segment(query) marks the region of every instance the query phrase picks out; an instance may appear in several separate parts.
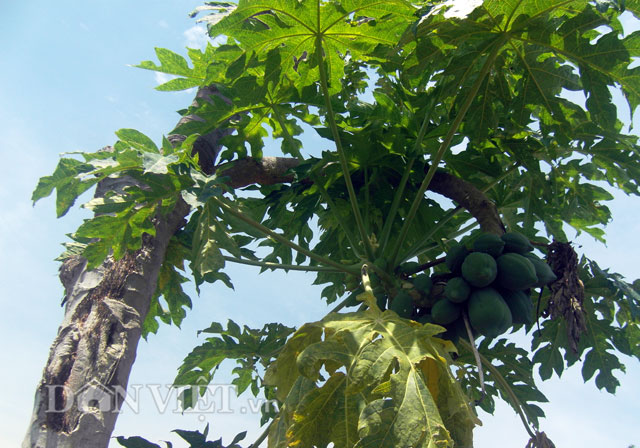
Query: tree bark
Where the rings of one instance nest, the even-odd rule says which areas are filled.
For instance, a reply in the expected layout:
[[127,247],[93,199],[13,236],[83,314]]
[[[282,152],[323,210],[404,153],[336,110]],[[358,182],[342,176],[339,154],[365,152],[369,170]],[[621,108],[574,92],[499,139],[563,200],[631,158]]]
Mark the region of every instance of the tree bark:
[[23,448],[105,448],[108,444],[123,400],[145,318],[156,287],[158,275],[171,236],[182,226],[189,209],[185,203],[180,203],[168,217],[156,219],[156,237],[144,236],[141,250],[126,255],[118,261],[109,258],[99,267],[91,271],[86,270],[86,261],[78,258],[71,259],[63,264],[60,276],[67,292],[64,318],[52,346],[42,379],[36,390],[34,409],[29,430],[23,442]]
[[[66,304],[63,321],[52,345],[42,378],[36,390],[34,410],[22,448],[107,448],[125,393],[145,319],[156,288],[158,276],[171,237],[183,225],[190,210],[186,203],[180,201],[169,216],[157,216],[155,222],[156,236],[143,236],[142,248],[116,261],[108,257],[100,267],[90,271],[86,269],[86,261],[77,256],[64,262],[60,271],[60,278],[66,290]],[[203,171],[229,177],[229,185],[238,188],[256,183],[265,185],[293,181],[287,171],[300,163],[296,158],[265,157],[259,160],[249,158],[216,166],[217,140],[229,131],[219,130],[197,139],[194,149],[198,154]],[[503,228],[495,206],[478,190],[467,182],[447,174],[439,174],[433,180],[431,190],[450,198],[469,210],[486,230],[498,233]],[[100,182],[95,195],[100,197],[107,191],[121,188],[131,180],[120,178]],[[194,101],[205,99],[217,93],[216,89],[201,88]],[[174,144],[184,140],[183,136],[173,135],[169,138]],[[184,117],[179,124],[199,117]]]

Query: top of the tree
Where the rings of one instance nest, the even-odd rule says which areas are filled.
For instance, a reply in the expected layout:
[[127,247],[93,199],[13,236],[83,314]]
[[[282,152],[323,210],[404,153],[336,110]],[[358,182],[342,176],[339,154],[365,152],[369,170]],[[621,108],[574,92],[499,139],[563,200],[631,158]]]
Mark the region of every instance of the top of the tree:
[[[238,359],[238,384],[274,394],[284,406],[271,428],[269,445],[400,446],[468,446],[475,418],[468,405],[469,396],[490,412],[498,395],[507,399],[522,417],[539,447],[544,445],[537,430],[542,410],[534,403],[546,401],[533,382],[534,365],[545,379],[582,359],[584,380],[594,377],[597,386],[613,393],[619,383],[613,372],[624,369],[618,354],[639,356],[640,297],[634,287],[586,257],[579,260],[567,240],[569,227],[604,241],[612,188],[637,196],[640,177],[637,137],[627,132],[617,109],[623,101],[633,114],[640,102],[640,69],[631,64],[640,54],[640,32],[626,30],[640,10],[638,1],[441,1],[412,3],[402,0],[260,0],[234,3],[208,2],[194,13],[207,23],[211,38],[222,43],[188,51],[189,60],[167,49],[156,49],[158,62],[144,61],[138,67],[176,76],[157,88],[164,91],[198,88],[197,100],[181,112],[182,120],[159,145],[136,130],[121,129],[112,148],[61,160],[53,175],[42,178],[34,193],[34,201],[56,192],[57,215],[64,216],[80,194],[106,179],[126,179],[129,185],[103,193],[84,205],[96,213],[78,229],[66,255],[82,254],[91,267],[139,248],[145,234],[154,235],[156,219],[183,202],[191,208],[187,224],[173,237],[160,275],[158,291],[145,322],[145,332],[158,332],[158,320],[179,325],[192,301],[182,290],[184,263],[188,262],[197,285],[218,281],[233,285],[223,270],[227,262],[253,264],[264,269],[301,269],[317,272],[316,283],[327,285],[322,294],[330,304],[349,291],[360,291],[361,311],[327,316],[290,334],[284,327],[266,326],[262,331],[212,325],[214,337],[188,355],[175,383],[186,384],[198,377],[210,381],[223,359]],[[559,282],[542,288],[536,300],[540,330],[525,322],[524,329],[532,332],[532,350],[520,348],[503,335],[496,340],[486,335],[474,346],[430,324],[420,326],[414,321],[430,313],[438,288],[456,273],[445,272],[441,257],[460,241],[470,248],[478,227],[497,236],[508,230],[522,233],[548,260]],[[402,294],[410,294],[408,315],[380,310]],[[414,273],[433,273],[433,292],[416,292]],[[325,147],[305,147],[301,135],[308,130],[326,139]],[[263,157],[268,136],[276,140],[281,158]],[[486,377],[465,366],[477,363],[487,368]],[[317,403],[332,399],[338,404],[329,412]],[[273,342],[273,351],[262,351],[257,341]],[[258,360],[267,371],[264,381],[255,371]],[[423,434],[407,431],[418,424],[427,427]],[[459,370],[459,383],[451,377],[451,366]],[[474,342],[467,320],[465,334]]]

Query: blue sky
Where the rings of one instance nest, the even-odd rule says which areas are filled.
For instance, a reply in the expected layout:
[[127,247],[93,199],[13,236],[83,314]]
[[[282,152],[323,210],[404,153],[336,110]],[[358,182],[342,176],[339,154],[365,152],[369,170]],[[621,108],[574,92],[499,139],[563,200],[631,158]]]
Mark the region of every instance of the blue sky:
[[[0,446],[19,446],[25,433],[33,403],[33,394],[63,313],[60,303],[62,288],[57,278],[58,263],[52,260],[60,253],[64,235],[75,230],[87,212],[76,210],[56,221],[53,200],[44,200],[32,207],[29,197],[39,177],[51,173],[62,151],[93,151],[115,141],[114,130],[134,127],[157,141],[179,120],[176,111],[190,104],[190,93],[162,93],[152,90],[159,80],[155,74],[127,66],[154,58],[153,47],[163,47],[184,53],[184,46],[202,46],[205,34],[186,14],[200,3],[196,1],[116,1],[93,0],[85,2],[29,0],[0,2],[0,136],[0,153],[5,166],[4,179],[0,184],[0,302],[5,318],[0,331],[3,364],[0,379],[5,386],[0,406]],[[211,321],[226,321],[227,317],[256,328],[275,320],[294,325],[321,317],[327,309],[319,299],[320,288],[309,286],[310,277],[300,274],[266,273],[258,276],[255,268],[235,265],[228,270],[236,286],[235,292],[220,285],[204,288],[180,331],[174,327],[162,327],[159,334],[140,344],[130,384],[170,384],[183,357],[200,341],[195,332],[208,326]],[[583,385],[578,367],[568,370],[560,381],[552,380],[540,385],[551,402],[543,407],[548,416],[541,426],[560,448],[591,446],[623,447],[640,443],[640,369],[637,362],[628,359],[628,370],[615,397],[597,390],[592,381]],[[640,277],[640,251],[638,214],[640,199],[620,196],[610,205],[614,215],[606,247],[582,235],[578,240],[580,251],[632,279]],[[159,413],[148,400],[142,403],[140,415],[125,411],[118,421],[114,435],[140,434],[152,440],[178,440],[168,432],[173,428],[200,429],[205,425],[196,415],[182,416],[172,412]],[[480,415],[485,425],[476,431],[476,448],[525,445],[527,437],[514,413],[505,405],[499,407],[494,417]],[[237,412],[204,416],[212,431],[228,440],[237,432],[248,429],[250,442],[260,433],[256,417]],[[218,381],[223,382],[229,377],[224,371]]]

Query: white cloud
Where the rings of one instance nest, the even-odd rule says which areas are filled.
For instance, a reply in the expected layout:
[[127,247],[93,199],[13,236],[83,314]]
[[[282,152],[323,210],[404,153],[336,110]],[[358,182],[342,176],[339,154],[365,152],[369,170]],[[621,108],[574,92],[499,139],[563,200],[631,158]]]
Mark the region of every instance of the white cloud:
[[183,33],[185,37],[186,41],[186,46],[190,48],[201,49],[205,48],[208,40],[208,36],[206,28],[202,26],[198,25],[194,25]]
[[163,84],[173,79],[177,78],[177,76],[171,75],[165,73],[159,72],[154,72],[155,82],[159,85]]

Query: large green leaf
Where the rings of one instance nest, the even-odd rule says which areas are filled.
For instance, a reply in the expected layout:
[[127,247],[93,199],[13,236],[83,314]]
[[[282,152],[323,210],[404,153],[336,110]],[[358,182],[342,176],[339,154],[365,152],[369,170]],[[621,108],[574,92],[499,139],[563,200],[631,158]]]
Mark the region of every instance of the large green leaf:
[[[333,442],[335,447],[366,446],[465,446],[471,446],[471,430],[478,421],[468,405],[467,399],[449,370],[450,361],[445,342],[434,336],[443,329],[430,325],[423,326],[400,318],[393,312],[382,312],[371,309],[365,312],[342,314],[331,314],[321,321],[303,326],[301,334],[310,334],[312,327],[326,334],[323,340],[294,337],[296,349],[282,354],[268,372],[270,383],[287,394],[299,392],[293,386],[293,379],[302,375],[317,383],[292,404],[283,408],[291,423],[287,429],[273,436],[286,438],[286,443],[292,446],[307,446],[318,443],[321,447]],[[297,374],[290,367],[295,362]],[[284,442],[274,441],[275,447]]]
[[[412,20],[414,10],[409,3],[401,0],[382,1],[376,0],[350,0],[339,2],[325,2],[318,0],[265,0],[257,1],[239,0],[237,9],[209,29],[212,35],[224,34],[240,42],[244,48],[250,48],[258,53],[265,53],[278,47],[284,60],[282,73],[292,79],[315,79],[306,72],[306,60],[313,61],[312,66],[317,64],[316,55],[321,54],[328,67],[330,89],[334,93],[340,90],[344,69],[344,58],[348,53],[352,58],[362,59],[377,45],[395,46],[401,34]],[[300,77],[298,72],[305,73]]]

